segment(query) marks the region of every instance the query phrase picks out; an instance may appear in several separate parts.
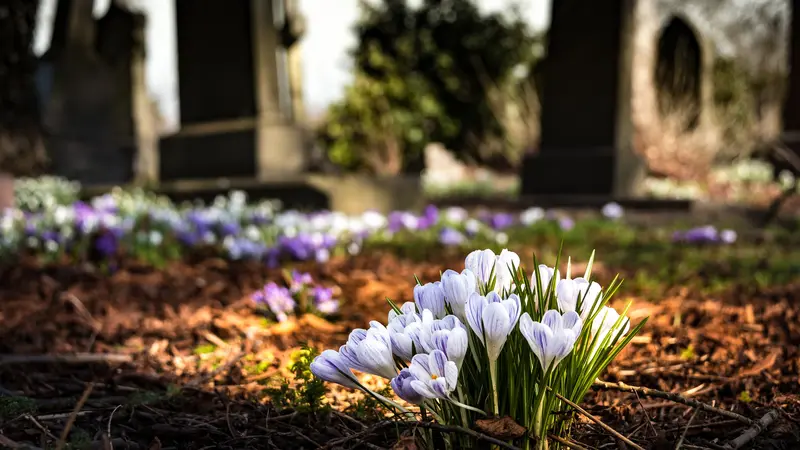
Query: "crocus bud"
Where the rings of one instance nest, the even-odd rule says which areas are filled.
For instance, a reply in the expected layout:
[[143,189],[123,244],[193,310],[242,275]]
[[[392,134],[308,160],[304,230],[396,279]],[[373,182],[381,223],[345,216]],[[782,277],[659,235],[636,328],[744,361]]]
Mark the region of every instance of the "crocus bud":
[[333,350],[325,350],[310,363],[310,370],[314,375],[323,380],[336,383],[346,387],[358,389],[357,380],[351,370],[341,358],[339,353]]
[[418,309],[422,311],[426,309],[431,311],[431,312],[435,318],[440,318],[444,317],[446,313],[445,306],[445,296],[440,281],[423,285],[416,285],[414,288],[414,299]]
[[396,395],[407,402],[414,404],[421,404],[424,402],[425,398],[412,388],[411,382],[418,379],[410,372],[409,368],[403,368],[396,377],[391,380],[391,386]]
[[445,297],[446,302],[457,317],[462,320],[466,320],[465,312],[466,302],[471,294],[477,292],[476,277],[468,268],[460,273],[449,269],[443,273],[441,280],[441,284]]

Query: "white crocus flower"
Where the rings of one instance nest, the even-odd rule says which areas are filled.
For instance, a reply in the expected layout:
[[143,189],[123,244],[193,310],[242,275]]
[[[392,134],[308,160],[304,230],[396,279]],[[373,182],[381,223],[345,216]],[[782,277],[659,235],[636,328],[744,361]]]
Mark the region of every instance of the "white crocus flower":
[[534,322],[526,312],[520,319],[520,331],[527,341],[531,349],[536,356],[545,371],[555,368],[572,350],[581,330],[582,322],[578,314],[573,311],[567,312],[562,316],[557,310],[549,310],[544,315],[541,322]]

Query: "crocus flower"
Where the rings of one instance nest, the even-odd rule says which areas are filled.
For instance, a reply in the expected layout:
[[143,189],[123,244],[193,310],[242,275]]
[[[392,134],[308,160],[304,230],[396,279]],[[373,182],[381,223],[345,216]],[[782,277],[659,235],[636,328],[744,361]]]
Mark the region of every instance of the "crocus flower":
[[504,249],[499,255],[495,255],[491,249],[473,251],[465,258],[465,265],[476,277],[484,286],[490,282],[490,277],[494,274],[495,281],[494,290],[499,293],[501,293],[510,288],[513,281],[513,274],[512,270],[519,267],[520,263],[520,257],[515,253]]
[[495,273],[496,277],[495,291],[501,293],[510,289],[513,283],[515,273],[514,271],[518,269],[521,263],[520,257],[514,252],[503,249],[497,257]]
[[544,315],[541,322],[534,322],[526,312],[520,319],[520,332],[525,338],[544,370],[552,369],[571,352],[580,333],[582,322],[579,316],[573,310],[562,315],[556,310],[549,310]]
[[585,321],[591,312],[596,301],[599,301],[602,297],[602,289],[600,285],[594,281],[590,282],[581,277],[571,279],[562,279],[557,282],[556,287],[556,292],[557,302],[560,310],[565,313],[571,311],[578,312],[581,318]]
[[548,289],[555,276],[555,284],[557,285],[560,279],[560,271],[552,267],[543,264],[538,265],[538,274],[539,276],[537,284],[536,277],[536,272],[533,273],[530,278],[532,286],[531,287],[531,291],[537,296],[538,285],[541,285],[542,289],[542,296],[548,291]]
[[414,354],[422,351],[420,337],[422,320],[416,313],[408,314],[395,315],[390,321],[387,327],[390,334],[390,338],[391,348],[394,354],[403,360],[410,361]]
[[353,369],[390,379],[395,377],[397,373],[392,353],[391,340],[389,330],[379,322],[371,321],[369,330],[357,329],[352,331],[346,344],[340,347],[339,353],[347,364]]
[[496,260],[497,258],[494,252],[490,249],[483,250],[476,250],[468,254],[465,260],[465,267],[476,276],[478,281],[484,285],[488,284],[495,268]]
[[445,313],[445,297],[441,286],[441,282],[435,282],[422,285],[416,285],[413,291],[414,299],[417,306],[421,311],[426,309],[431,311],[436,318],[444,317]]
[[315,307],[321,313],[330,315],[338,311],[339,305],[339,301],[333,298],[333,289],[321,286],[315,286],[312,291],[311,295],[313,299]]
[[489,220],[489,224],[493,229],[498,231],[503,230],[513,225],[515,220],[513,215],[508,213],[498,213],[491,216]]
[[530,226],[539,221],[545,217],[545,213],[543,209],[538,207],[534,207],[527,209],[520,214],[519,220],[522,225],[526,226]]
[[440,230],[439,236],[439,242],[446,246],[454,246],[461,245],[467,238],[460,232],[450,227],[445,227]]
[[441,275],[441,286],[445,296],[445,300],[455,315],[463,321],[466,320],[465,310],[467,301],[471,294],[477,292],[477,281],[474,273],[468,269],[463,270],[460,274],[454,270],[448,269]]
[[426,398],[421,395],[411,386],[411,382],[418,379],[411,373],[410,368],[403,368],[397,376],[392,379],[390,383],[393,390],[397,396],[406,401],[413,404],[422,404]]
[[624,213],[623,208],[619,204],[614,202],[610,202],[603,206],[601,211],[603,216],[608,219],[616,220],[622,217]]
[[295,302],[287,288],[280,286],[273,282],[270,282],[261,290],[253,294],[253,300],[257,303],[266,305],[279,322],[287,321],[289,313],[293,311],[295,307]]
[[568,231],[574,228],[575,224],[574,220],[569,217],[564,216],[558,219],[558,223],[560,228],[564,231]]
[[719,238],[723,243],[730,244],[735,243],[738,237],[736,231],[729,229],[723,229],[719,234]]
[[455,363],[448,360],[445,354],[439,350],[435,350],[428,355],[420,354],[414,356],[408,369],[415,379],[410,381],[410,387],[423,397],[431,399],[449,399],[450,394],[455,390],[458,376],[458,370]]
[[510,333],[518,321],[521,310],[520,299],[514,293],[504,300],[495,292],[490,292],[486,297],[474,292],[468,299],[466,313],[469,325],[480,341],[486,347],[490,362],[496,361],[505,344]]
[[605,340],[607,335],[612,334],[610,339],[614,339],[618,333],[622,330],[621,336],[627,334],[630,329],[630,319],[624,318],[618,325],[617,323],[621,315],[613,308],[605,306],[598,313],[592,322],[592,333],[599,345]]
[[312,361],[309,367],[312,373],[319,378],[329,382],[333,382],[349,388],[359,389],[356,377],[341,357],[339,353],[334,350],[325,350]]
[[462,364],[468,348],[468,337],[466,329],[459,319],[453,315],[449,315],[440,320],[435,320],[429,310],[424,310],[422,316],[421,328],[418,337],[418,341],[424,351],[429,353],[435,350],[443,351],[449,360],[455,362],[459,369]]
[[296,270],[292,270],[290,277],[290,289],[292,293],[297,293],[303,290],[307,286],[313,284],[313,279],[310,273],[302,273]]

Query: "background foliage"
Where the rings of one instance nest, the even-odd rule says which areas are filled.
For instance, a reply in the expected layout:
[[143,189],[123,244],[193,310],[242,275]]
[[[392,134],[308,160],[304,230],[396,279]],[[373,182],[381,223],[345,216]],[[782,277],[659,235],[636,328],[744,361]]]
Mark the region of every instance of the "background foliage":
[[542,42],[542,36],[534,34],[518,14],[481,13],[473,0],[424,0],[419,8],[412,8],[406,0],[383,0],[377,5],[362,4],[363,15],[356,27],[358,43],[353,52],[355,79],[342,100],[331,107],[320,136],[333,162],[348,169],[366,169],[378,173],[389,174],[422,169],[423,147],[429,142],[441,142],[463,159],[484,162],[493,156],[529,144],[512,139],[509,119],[518,118],[531,108],[521,104],[533,90],[527,75],[538,59],[536,49]]

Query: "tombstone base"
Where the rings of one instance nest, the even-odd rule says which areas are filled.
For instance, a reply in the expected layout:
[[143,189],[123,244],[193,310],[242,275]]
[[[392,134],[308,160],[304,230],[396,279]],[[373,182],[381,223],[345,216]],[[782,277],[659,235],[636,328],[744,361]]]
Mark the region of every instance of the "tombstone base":
[[523,161],[521,191],[521,195],[576,196],[610,196],[622,198],[634,198],[638,196],[644,173],[643,166],[635,159],[622,161],[619,149],[609,148],[548,150],[527,158]]
[[553,150],[541,152],[536,155],[527,157],[523,160],[521,195],[613,195],[614,182],[613,178],[614,168],[614,148],[606,149],[580,150]]
[[304,133],[296,126],[285,124],[259,125],[256,131],[256,135],[258,152],[257,156],[258,166],[258,179],[267,180],[275,176],[284,176],[288,174],[295,174],[303,172],[307,167],[307,159]]

